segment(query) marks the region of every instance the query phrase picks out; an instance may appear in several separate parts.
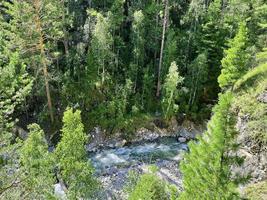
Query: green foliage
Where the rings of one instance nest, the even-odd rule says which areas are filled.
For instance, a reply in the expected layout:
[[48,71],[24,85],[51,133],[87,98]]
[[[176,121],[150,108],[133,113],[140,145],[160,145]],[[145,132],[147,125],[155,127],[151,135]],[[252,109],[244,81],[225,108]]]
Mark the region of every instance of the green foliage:
[[207,57],[206,53],[201,53],[203,54],[199,54],[189,67],[189,70],[188,75],[185,80],[185,84],[189,89],[189,99],[188,103],[190,108],[191,109],[195,112],[197,112],[198,111],[196,107],[201,106],[199,101],[202,96],[204,92],[204,87],[208,77],[208,68]]
[[[43,112],[50,103],[43,98],[51,92],[53,102],[53,112],[57,119],[61,118],[65,107],[69,106],[82,109],[82,117],[80,111],[66,110],[63,122],[62,138],[55,153],[58,162],[59,172],[67,186],[70,198],[91,198],[96,184],[91,165],[87,162],[84,144],[88,142],[81,119],[85,122],[86,131],[98,125],[107,133],[123,132],[122,136],[128,139],[134,136],[136,129],[150,121],[160,107],[166,120],[184,113],[191,119],[208,119],[210,110],[217,98],[220,86],[224,91],[232,87],[234,92],[241,96],[234,101],[234,106],[244,113],[249,113],[251,117],[248,127],[251,139],[266,144],[266,128],[265,105],[258,102],[258,96],[265,90],[266,64],[266,40],[267,8],[265,0],[233,0],[229,1],[215,0],[169,1],[165,42],[163,50],[163,62],[160,81],[164,82],[161,97],[156,99],[157,74],[162,36],[162,26],[164,19],[164,1],[146,0],[131,1],[125,0],[86,1],[82,0],[29,0],[25,1],[17,0],[8,1],[0,0],[0,147],[0,195],[7,199],[14,193],[18,197],[23,189],[40,187],[40,193],[33,193],[29,198],[49,198],[50,187],[45,191],[41,181],[55,163],[49,163],[51,155],[47,153],[47,147],[43,140],[43,132],[35,125],[30,127],[33,135],[26,141],[21,159],[22,167],[18,170],[19,152],[21,144],[11,130],[19,119],[21,125],[26,126],[31,120],[40,122],[48,134],[54,132],[55,127],[43,119]],[[231,117],[227,118],[228,114],[230,97],[227,93],[221,97],[207,132],[197,145],[192,145],[192,153],[186,158],[193,167],[183,165],[185,170],[194,177],[190,179],[185,175],[185,198],[191,199],[189,192],[194,190],[193,199],[218,198],[233,198],[234,186],[229,179],[229,160],[226,155],[231,148],[232,134]],[[160,193],[165,191],[166,187],[156,181],[150,172],[139,185],[151,180],[159,189]],[[21,171],[25,177],[30,174],[23,187],[16,178]],[[49,169],[31,166],[42,162]],[[227,50],[223,51],[229,38],[233,38]],[[38,149],[30,156],[31,144]],[[137,186],[139,192],[146,194],[150,193]],[[36,154],[47,154],[48,160]],[[180,88],[180,83],[184,83],[185,88]],[[27,161],[25,154],[33,161]],[[252,69],[247,74],[249,65]],[[222,165],[217,164],[223,159]],[[167,198],[172,198],[170,193]],[[264,50],[257,54],[260,49]]]
[[[233,103],[233,109],[240,111],[239,112],[239,116],[241,119],[249,116],[246,123],[246,133],[250,134],[243,136],[248,138],[252,141],[259,146],[267,144],[267,113],[266,114],[267,107],[266,103],[262,102],[260,99],[265,92],[267,88],[267,82],[265,78],[266,76],[266,65],[263,64],[251,70],[240,79],[237,83],[242,83],[236,92],[237,96]],[[262,66],[265,66],[265,71],[262,70]],[[255,78],[256,74],[258,78]]]
[[128,73],[135,86],[134,87],[135,91],[136,90],[137,82],[141,81],[139,76],[142,72],[144,63],[144,47],[145,43],[144,36],[144,16],[141,10],[137,11],[135,11],[133,15],[132,34],[133,51],[132,62],[130,65],[130,68]]
[[241,22],[238,32],[235,37],[230,43],[230,48],[225,51],[225,56],[222,60],[222,69],[221,74],[218,78],[218,81],[221,88],[226,88],[233,85],[242,75],[244,75],[247,70],[247,68],[246,63],[248,59],[248,55],[246,52],[247,42],[248,38],[246,24]]
[[26,71],[26,67],[19,57],[18,53],[11,53],[8,57],[8,64],[3,67],[0,67],[0,73],[1,77],[0,82],[0,91],[1,95],[0,100],[0,124],[1,138],[1,142],[6,141],[1,137],[6,137],[5,131],[10,131],[10,128],[12,128],[12,124],[10,124],[13,120],[12,118],[16,108],[17,111],[21,105],[22,106],[25,101],[27,96],[30,94],[33,84],[33,80]]
[[170,68],[169,67],[169,72],[166,78],[165,82],[163,86],[163,91],[162,108],[164,114],[164,118],[166,119],[170,119],[170,117],[174,115],[178,110],[178,106],[175,102],[177,94],[177,86],[183,82],[183,78],[179,75],[178,68],[175,62],[172,62]]
[[144,23],[144,16],[141,10],[137,11],[135,11],[133,15],[133,23],[132,27],[133,31],[133,37],[132,41],[134,46],[133,53],[134,59],[134,63],[138,65],[142,66],[144,62]]
[[237,81],[236,82],[234,86],[235,91],[236,90],[239,89],[242,85],[248,82],[249,80],[254,79],[260,76],[262,76],[262,77],[266,76],[267,72],[267,64],[264,64],[260,65],[258,67],[254,68],[247,73],[243,76]]
[[55,152],[59,167],[60,172],[62,176],[63,180],[67,185],[69,190],[68,195],[71,198],[76,197],[87,198],[91,197],[94,193],[96,189],[98,184],[93,175],[93,168],[89,162],[86,157],[85,143],[88,142],[88,139],[84,132],[84,127],[81,121],[81,111],[73,111],[73,109],[67,109],[64,114],[63,121],[62,138],[57,147]]
[[118,130],[124,126],[123,124],[127,124],[127,114],[131,111],[131,107],[129,107],[129,97],[132,93],[132,81],[128,79],[127,78],[125,85],[116,85],[114,95],[106,97],[108,98],[105,102],[101,102],[98,106],[94,111],[90,113],[90,117],[94,119],[90,120],[92,121],[94,125],[99,125],[104,128],[111,132]]
[[229,91],[227,93],[220,95],[219,101],[213,110],[214,114],[208,124],[208,129],[201,138],[199,138],[199,143],[191,142],[189,144],[190,153],[186,154],[184,160],[181,164],[181,170],[183,174],[183,184],[184,190],[179,197],[179,199],[238,199],[235,182],[231,178],[230,165],[233,161],[227,153],[234,148],[233,140],[235,135],[234,127],[233,126],[235,122],[230,113],[230,107],[233,96]]
[[92,52],[94,56],[95,62],[97,66],[98,71],[98,75],[101,75],[101,84],[104,84],[105,80],[109,78],[109,73],[111,73],[113,63],[112,62],[112,54],[111,47],[113,40],[109,28],[110,30],[110,25],[108,21],[108,18],[104,17],[102,14],[98,13],[96,18],[96,22],[95,27],[93,32],[92,45]]
[[38,124],[33,124],[28,127],[30,131],[29,136],[25,142],[21,150],[20,163],[21,161],[22,166],[20,169],[23,173],[20,179],[22,182],[22,189],[20,198],[27,199],[53,199],[54,188],[53,185],[55,181],[53,171],[53,160],[51,155],[48,151],[48,146],[44,137],[44,133],[41,129]]
[[[131,189],[129,194],[129,200],[156,200],[160,199],[162,200],[166,200],[170,199],[173,200],[177,198],[177,189],[173,186],[168,184],[164,181],[157,177],[156,172],[157,171],[153,170],[152,171],[142,175],[138,179],[132,177],[131,179],[131,183],[134,184]],[[130,176],[137,176],[137,174],[133,174]]]
[[[3,45],[5,56],[4,54],[5,59],[0,61],[0,118],[0,178],[1,176],[0,185],[0,198],[9,198],[11,193],[8,189],[19,177],[18,164],[19,154],[18,150],[19,150],[21,146],[20,142],[15,140],[16,136],[12,132],[16,121],[16,117],[15,113],[19,113],[22,109],[25,104],[26,100],[30,93],[33,85],[33,81],[31,76],[26,72],[26,67],[19,57],[17,53],[9,53]],[[15,190],[14,193],[19,195]]]

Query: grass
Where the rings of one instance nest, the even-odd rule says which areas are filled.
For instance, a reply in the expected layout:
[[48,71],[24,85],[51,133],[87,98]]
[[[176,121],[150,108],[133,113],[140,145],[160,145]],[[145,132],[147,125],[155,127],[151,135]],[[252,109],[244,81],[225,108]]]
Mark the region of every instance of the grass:
[[250,200],[266,200],[267,198],[267,182],[266,180],[255,184],[252,184],[247,187],[246,187],[244,196],[246,196],[244,197]]

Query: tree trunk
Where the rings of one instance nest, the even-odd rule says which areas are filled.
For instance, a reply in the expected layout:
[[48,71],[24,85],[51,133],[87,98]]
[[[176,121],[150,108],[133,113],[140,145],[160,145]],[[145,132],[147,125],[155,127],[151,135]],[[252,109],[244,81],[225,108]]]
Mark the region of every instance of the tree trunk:
[[34,3],[35,12],[35,16],[36,30],[38,34],[39,32],[39,44],[37,44],[37,46],[40,51],[40,55],[42,67],[43,72],[44,76],[46,91],[47,100],[50,118],[50,119],[53,124],[54,120],[54,119],[52,107],[52,102],[50,92],[49,82],[48,69],[45,55],[44,42],[44,38],[41,21],[40,17],[41,3],[39,0],[35,0]]
[[165,0],[164,2],[165,6],[164,17],[163,26],[162,39],[161,44],[160,57],[158,69],[158,73],[157,90],[156,95],[158,98],[160,94],[161,84],[161,72],[163,56],[164,46],[165,41],[165,37],[168,21],[168,0]]
[[[156,66],[157,60],[157,48],[155,48],[154,51],[154,64],[153,62],[154,66]],[[158,29],[159,19],[159,15],[160,14],[156,13],[156,31]],[[158,42],[158,39],[156,34],[155,40],[155,44],[159,43]],[[158,7],[159,1],[159,0],[156,0],[156,4]]]

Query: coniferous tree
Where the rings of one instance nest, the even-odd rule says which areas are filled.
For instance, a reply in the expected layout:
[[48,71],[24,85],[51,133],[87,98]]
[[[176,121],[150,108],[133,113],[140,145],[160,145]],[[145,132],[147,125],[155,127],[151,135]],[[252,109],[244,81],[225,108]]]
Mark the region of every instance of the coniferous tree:
[[159,62],[158,69],[157,85],[157,89],[156,96],[159,97],[161,88],[161,71],[163,59],[163,55],[165,43],[165,37],[168,25],[169,11],[169,0],[164,0],[164,16],[162,28],[162,33],[161,46]]
[[24,104],[25,106],[26,99],[29,95],[32,89],[33,82],[32,78],[26,71],[26,67],[24,63],[20,60],[18,53],[10,53],[9,51],[5,51],[0,53],[4,53],[5,58],[4,61],[0,60],[0,77],[1,75],[0,84],[0,147],[0,178],[1,176],[0,185],[0,197],[7,198],[10,194],[10,190],[16,187],[18,180],[19,173],[17,169],[17,165],[19,156],[20,143],[16,142],[17,137],[14,133],[14,126],[16,122],[16,117],[15,113],[23,108]]
[[51,122],[54,121],[52,102],[49,81],[50,77],[48,69],[51,63],[53,57],[50,52],[55,50],[52,47],[63,37],[62,24],[60,20],[64,9],[60,9],[61,5],[59,1],[47,0],[32,0],[22,1],[17,0],[5,3],[6,8],[5,12],[10,16],[11,20],[6,23],[7,35],[5,36],[9,38],[9,47],[11,50],[15,48],[16,50],[25,61],[35,71],[36,76],[42,71],[45,84],[47,101]]
[[68,193],[67,195],[71,198],[78,197],[83,198],[87,198],[92,197],[96,189],[98,184],[93,175],[93,167],[87,159],[86,155],[85,144],[88,140],[88,138],[84,132],[84,127],[81,121],[81,111],[73,111],[73,109],[67,109],[64,114],[63,121],[62,138],[58,145],[55,152],[59,167],[59,172],[63,180],[66,184],[68,188]]
[[22,167],[20,169],[23,173],[20,178],[22,189],[21,193],[20,198],[27,199],[52,199],[54,196],[54,190],[53,185],[55,181],[53,171],[53,159],[51,155],[48,151],[48,147],[47,143],[45,139],[43,130],[37,124],[33,124],[28,127],[30,131],[29,136],[23,145],[21,152],[20,159]]
[[208,70],[207,57],[206,53],[203,53],[197,56],[197,57],[191,64],[188,71],[188,75],[185,82],[189,89],[189,99],[188,104],[191,110],[194,106],[200,103],[199,100],[203,94],[204,90],[204,87],[208,77]]
[[208,125],[208,129],[200,139],[198,143],[190,142],[189,146],[190,152],[186,154],[181,166],[181,170],[183,174],[183,184],[184,190],[178,198],[182,200],[193,199],[238,199],[238,195],[236,189],[237,188],[236,183],[232,178],[230,170],[230,165],[235,163],[235,159],[231,158],[229,152],[234,149],[234,138],[236,133],[234,129],[234,125],[235,121],[230,112],[230,107],[233,96],[231,92],[227,92],[226,94],[221,94],[218,103],[213,110],[213,115]]
[[[222,0],[216,0],[212,1],[204,1],[204,6],[206,10],[200,30],[196,37],[197,44],[197,52],[202,53],[207,53],[208,75],[209,78],[205,84],[204,89],[204,101],[208,102],[212,99],[216,99],[219,91],[219,87],[217,83],[217,79],[220,74],[220,62],[223,57],[223,50],[226,41],[229,36],[228,29],[225,25],[223,19],[224,8],[222,6]],[[208,2],[207,5],[205,2]]]
[[177,46],[178,48],[176,32],[174,29],[169,29],[166,38],[166,46],[164,50],[164,54],[162,70],[162,75],[161,80],[164,80],[168,72],[169,68],[169,67],[173,61],[176,61],[177,63]]
[[248,54],[246,52],[247,43],[248,39],[246,24],[241,22],[238,32],[235,37],[230,43],[230,48],[225,51],[225,56],[222,60],[222,67],[221,74],[218,78],[218,80],[219,84],[222,89],[228,88],[229,86],[233,86],[236,80],[240,78],[247,70],[247,68],[246,63],[248,58]]

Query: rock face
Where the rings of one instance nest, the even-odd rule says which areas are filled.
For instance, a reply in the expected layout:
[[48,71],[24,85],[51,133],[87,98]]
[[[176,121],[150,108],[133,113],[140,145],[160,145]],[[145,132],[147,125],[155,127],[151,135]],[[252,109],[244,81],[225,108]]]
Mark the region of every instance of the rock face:
[[28,136],[29,133],[27,131],[20,127],[16,125],[13,127],[13,134],[23,140],[26,140]]
[[[244,164],[240,167],[233,167],[232,169],[234,173],[238,173],[245,176],[250,174],[251,178],[249,183],[256,183],[267,179],[267,145],[264,144],[263,140],[259,140],[259,136],[255,137],[255,133],[256,131],[262,135],[267,134],[266,124],[263,123],[267,123],[266,119],[266,115],[267,109],[265,112],[263,108],[266,108],[267,100],[267,92],[265,91],[256,97],[256,103],[253,107],[254,110],[257,109],[255,105],[261,104],[260,111],[262,112],[258,112],[254,115],[242,112],[239,111],[237,119],[236,129],[238,130],[237,142],[240,146],[237,152],[237,155],[244,158]],[[257,130],[252,129],[251,126],[252,123],[256,123]]]
[[145,128],[138,129],[136,133],[136,137],[133,140],[134,142],[139,141],[146,140],[150,140],[148,141],[154,140],[160,137],[177,137],[180,142],[183,142],[191,140],[196,138],[196,136],[202,134],[204,130],[202,126],[198,126],[194,124],[195,123],[189,121],[185,121],[180,125],[179,126],[175,118],[173,118],[172,120],[171,118],[170,126],[167,128],[159,128],[154,124],[152,124],[154,130],[150,130]]
[[257,100],[263,103],[267,103],[267,91],[264,92],[258,96]]
[[105,137],[105,133],[98,127],[94,128],[94,130],[90,133],[91,139],[90,143],[87,146],[87,151],[94,152],[98,149],[104,147],[115,148],[119,147],[123,147],[126,143],[130,142],[130,143],[146,141],[153,141],[159,138],[164,137],[177,137],[179,142],[183,143],[192,139],[195,139],[197,135],[202,134],[204,130],[202,126],[198,126],[193,123],[189,121],[185,121],[179,126],[175,118],[172,118],[169,127],[163,126],[159,128],[156,124],[159,124],[159,122],[151,123],[149,128],[141,128],[136,131],[133,138],[127,141],[123,138],[121,133],[117,133],[108,138]]
[[245,115],[246,116],[239,116],[238,119],[237,125],[237,129],[239,132],[237,139],[237,143],[241,145],[241,146],[237,152],[237,156],[244,158],[244,162],[242,166],[240,167],[233,168],[234,172],[245,176],[250,175],[251,176],[250,183],[256,183],[267,178],[267,146],[263,145],[261,145],[256,141],[251,138],[250,131],[249,133],[247,129],[247,125],[249,122],[249,116]]
[[[133,165],[129,168],[125,168],[115,169],[111,168],[107,173],[100,176],[98,178],[101,183],[103,188],[102,189],[101,194],[99,194],[103,199],[108,200],[116,199],[117,200],[123,200],[127,199],[127,195],[124,190],[123,190],[127,183],[128,177],[129,172],[132,171],[136,172],[137,174],[141,174],[147,172],[149,165],[141,162],[134,165]],[[175,185],[179,189],[181,189],[182,181],[181,174],[179,170],[179,165],[177,161],[170,161],[162,160],[164,161],[159,161],[154,164],[160,169],[158,170],[157,174],[160,178],[170,183]]]

